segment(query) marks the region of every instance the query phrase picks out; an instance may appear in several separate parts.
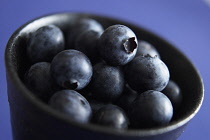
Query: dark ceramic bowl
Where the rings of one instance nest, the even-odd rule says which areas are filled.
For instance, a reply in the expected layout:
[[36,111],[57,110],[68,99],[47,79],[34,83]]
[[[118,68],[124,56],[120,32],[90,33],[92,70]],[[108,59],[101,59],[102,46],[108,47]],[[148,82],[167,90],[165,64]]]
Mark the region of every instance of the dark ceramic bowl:
[[[61,13],[59,14],[49,15],[34,20],[27,23],[14,32],[7,45],[5,53],[5,57],[7,80],[9,104],[10,105],[11,121],[13,136],[14,140],[81,140],[85,139],[92,140],[157,140],[176,140],[181,134],[190,120],[194,117],[200,108],[204,97],[204,92],[202,80],[198,72],[191,62],[178,50],[171,44],[154,34],[142,28],[126,22],[106,17],[87,14],[69,13]],[[82,17],[89,17],[95,19],[102,24],[105,28],[114,24],[123,24],[131,28],[136,34],[139,39],[145,40],[151,43],[156,47],[160,54],[162,59],[166,64],[170,70],[171,78],[179,84],[183,94],[183,103],[178,113],[176,113],[173,119],[168,125],[149,129],[131,130],[121,131],[94,125],[92,124],[80,124],[69,120],[66,116],[59,114],[34,96],[28,88],[23,84],[23,76],[29,65],[26,55],[26,47],[28,35],[43,25],[54,24],[58,26],[65,32],[72,24],[75,18],[79,18]]]

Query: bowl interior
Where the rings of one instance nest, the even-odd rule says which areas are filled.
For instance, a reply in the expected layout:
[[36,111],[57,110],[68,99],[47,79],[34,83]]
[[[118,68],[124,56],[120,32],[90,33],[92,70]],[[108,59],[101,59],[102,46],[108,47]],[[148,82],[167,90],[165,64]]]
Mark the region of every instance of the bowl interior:
[[[158,129],[164,131],[169,129],[167,128],[175,129],[186,123],[196,114],[200,107],[202,103],[203,97],[203,85],[202,80],[193,64],[178,50],[166,41],[146,30],[137,26],[130,24],[126,22],[122,21],[101,16],[91,15],[87,14],[69,13],[63,13],[59,14],[51,15],[36,19],[27,23],[21,27],[14,33],[9,42],[5,54],[5,60],[9,75],[13,78],[10,79],[20,79],[19,85],[24,86],[23,80],[23,76],[26,71],[29,67],[30,63],[27,58],[26,54],[27,40],[31,33],[40,27],[45,25],[52,24],[56,25],[61,28],[65,35],[74,21],[75,18],[89,17],[94,19],[101,23],[105,29],[106,28],[111,25],[118,24],[122,24],[127,26],[133,30],[137,36],[138,39],[147,41],[154,45],[160,54],[161,55],[161,59],[165,62],[169,69],[171,77],[180,87],[182,91],[183,95],[183,102],[179,112],[176,113],[172,121],[169,125],[163,127],[151,129],[150,131],[154,131]],[[50,109],[49,107],[37,99],[38,100],[33,100],[34,104],[38,103],[37,104],[40,108],[44,107],[44,109]],[[29,91],[23,96],[33,96],[33,94]],[[129,131],[124,133],[131,133],[136,130],[129,130]],[[66,119],[67,123],[73,123],[67,120]],[[139,132],[143,131],[145,130],[137,130]],[[103,130],[106,131],[106,129]]]

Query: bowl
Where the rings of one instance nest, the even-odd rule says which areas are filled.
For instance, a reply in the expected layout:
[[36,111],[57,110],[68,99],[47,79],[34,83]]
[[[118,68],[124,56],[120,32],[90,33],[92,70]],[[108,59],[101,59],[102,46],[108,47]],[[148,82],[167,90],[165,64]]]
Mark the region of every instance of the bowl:
[[[190,121],[197,113],[201,107],[204,95],[204,89],[202,79],[197,70],[187,57],[172,45],[160,37],[150,32],[145,29],[124,21],[107,17],[92,14],[76,13],[67,13],[58,13],[41,17],[33,20],[25,24],[15,31],[9,40],[5,52],[5,57],[6,73],[8,93],[8,97],[10,108],[10,112],[13,140],[72,140],[77,139],[82,140],[86,139],[91,140],[99,139],[104,140],[174,140],[178,138],[184,130],[187,125]],[[168,125],[164,126],[146,129],[138,129],[118,130],[95,125],[93,124],[80,124],[68,119],[65,115],[60,114],[38,99],[33,94],[25,85],[23,81],[23,75],[29,67],[29,62],[26,55],[27,40],[31,33],[44,25],[53,24],[59,27],[63,31],[65,36],[76,18],[82,18],[84,17],[93,18],[102,24],[104,28],[116,24],[122,24],[127,26],[134,31],[138,39],[147,41],[154,45],[160,54],[162,59],[168,67],[170,71],[171,79],[177,82],[181,89],[183,94],[183,102],[179,111],[174,116],[172,121]]]

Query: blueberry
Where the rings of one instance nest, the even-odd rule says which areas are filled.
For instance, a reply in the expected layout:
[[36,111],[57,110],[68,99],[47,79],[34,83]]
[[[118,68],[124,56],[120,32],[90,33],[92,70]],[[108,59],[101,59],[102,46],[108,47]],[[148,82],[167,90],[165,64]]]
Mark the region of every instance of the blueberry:
[[119,129],[126,129],[128,126],[129,122],[127,117],[125,113],[120,107],[113,105],[107,105],[99,109],[93,117],[93,122],[96,124],[108,127]]
[[75,44],[75,48],[73,48],[82,52],[90,59],[92,64],[96,64],[100,59],[98,51],[98,41],[101,34],[101,32],[99,32],[92,30],[88,30],[80,34],[76,40]]
[[169,98],[172,103],[174,110],[177,110],[180,106],[182,102],[182,98],[183,99],[181,90],[177,84],[172,80],[170,80],[165,88],[162,92],[163,93]]
[[92,110],[93,114],[99,109],[104,106],[108,104],[111,104],[111,102],[104,102],[99,100],[98,101],[96,97],[95,99],[95,97],[90,91],[89,86],[86,87],[78,91],[80,93],[86,98],[90,105]]
[[52,79],[50,72],[50,63],[46,62],[40,62],[33,64],[30,68],[26,73],[24,78],[25,83],[30,90],[40,99],[46,102],[46,101],[50,100],[49,99],[53,94],[55,92],[58,90],[59,90],[59,88],[54,82]]
[[91,108],[88,102],[82,95],[77,92],[73,90],[62,90],[57,92],[50,98],[49,105],[56,110],[64,114],[69,116],[69,118],[77,122],[82,123],[86,123],[90,120],[91,116],[92,113]]
[[101,101],[106,101],[104,102],[113,101],[119,97],[123,91],[124,83],[124,76],[122,70],[118,67],[111,66],[106,64],[102,62],[95,65],[94,64],[93,71],[93,75],[89,86],[90,90],[94,97]]
[[132,89],[130,87],[128,84],[126,84],[122,94],[116,101],[115,104],[122,108],[127,112],[128,112],[131,104],[135,99],[137,97],[138,93]]
[[67,39],[68,43],[66,47],[68,48],[66,49],[71,49],[75,47],[75,42],[79,35],[85,31],[89,30],[93,30],[100,33],[101,32],[105,31],[104,30],[101,24],[95,20],[94,19],[86,18],[80,18],[76,20],[69,31],[68,32]]
[[147,90],[155,90],[160,91],[164,89],[168,82],[170,77],[169,71],[167,67],[163,61],[162,61],[157,57],[152,57],[148,55],[144,56],[139,56],[135,58],[129,64],[125,66],[125,77],[130,87],[135,90],[139,93],[141,93]]
[[51,69],[51,74],[54,79],[58,85],[67,89],[70,89],[79,90],[85,87],[90,81],[92,74],[92,66],[90,61],[87,57],[86,55],[81,52],[76,50],[70,49],[71,50],[66,50],[61,52],[56,55],[52,61],[50,71]]
[[48,25],[40,28],[33,33],[32,34],[30,39],[29,44],[26,49],[27,49],[27,55],[32,63],[44,61],[50,62],[56,54],[63,50],[64,50],[64,36],[61,30],[57,27],[53,25]]
[[129,118],[131,123],[131,126],[135,128],[148,128],[166,125],[171,121],[173,114],[173,108],[171,103],[169,99],[162,93],[158,91],[149,90],[142,93],[135,99],[131,105],[129,114]]
[[160,55],[156,49],[153,45],[146,41],[142,41],[144,40],[138,42],[138,47],[137,52],[135,57],[139,56],[140,55],[147,55],[148,54],[153,57],[158,56],[156,57],[161,58]]
[[124,65],[131,61],[134,57],[136,53],[138,45],[137,44],[137,40],[136,36],[133,31],[129,28],[123,25],[115,25],[108,27],[102,34],[99,40],[99,51],[102,58],[103,59],[109,64],[112,65]]
[[87,99],[91,107],[93,114],[94,114],[101,108],[109,104],[110,104],[112,103],[103,102],[93,99]]

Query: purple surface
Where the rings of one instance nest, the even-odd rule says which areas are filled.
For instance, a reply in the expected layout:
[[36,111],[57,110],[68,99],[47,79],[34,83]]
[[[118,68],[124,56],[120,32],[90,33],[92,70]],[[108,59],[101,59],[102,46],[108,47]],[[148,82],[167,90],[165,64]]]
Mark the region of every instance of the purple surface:
[[132,0],[128,1],[116,0],[96,1],[98,0],[86,1],[79,0],[72,2],[73,1],[64,0],[56,1],[58,0],[45,1],[41,0],[31,1],[23,0],[19,1],[1,0],[0,5],[0,83],[0,140],[12,140],[9,114],[9,107],[7,99],[7,92],[4,61],[4,52],[6,44],[9,38],[16,29],[27,21],[46,14],[64,11],[74,11],[92,13],[105,15],[122,19],[146,28],[155,33],[161,36],[179,48],[195,65],[202,75],[205,86],[205,98],[200,111],[190,123],[185,131],[179,139],[180,140],[205,140],[210,139],[210,133],[208,133],[210,129],[210,109],[208,108],[210,105],[210,101],[208,101],[210,97],[210,88],[209,90],[210,79],[208,62],[210,59],[210,9],[206,3],[210,0],[190,0],[180,1],[182,0],[175,1],[161,0],[157,1],[147,0]]

